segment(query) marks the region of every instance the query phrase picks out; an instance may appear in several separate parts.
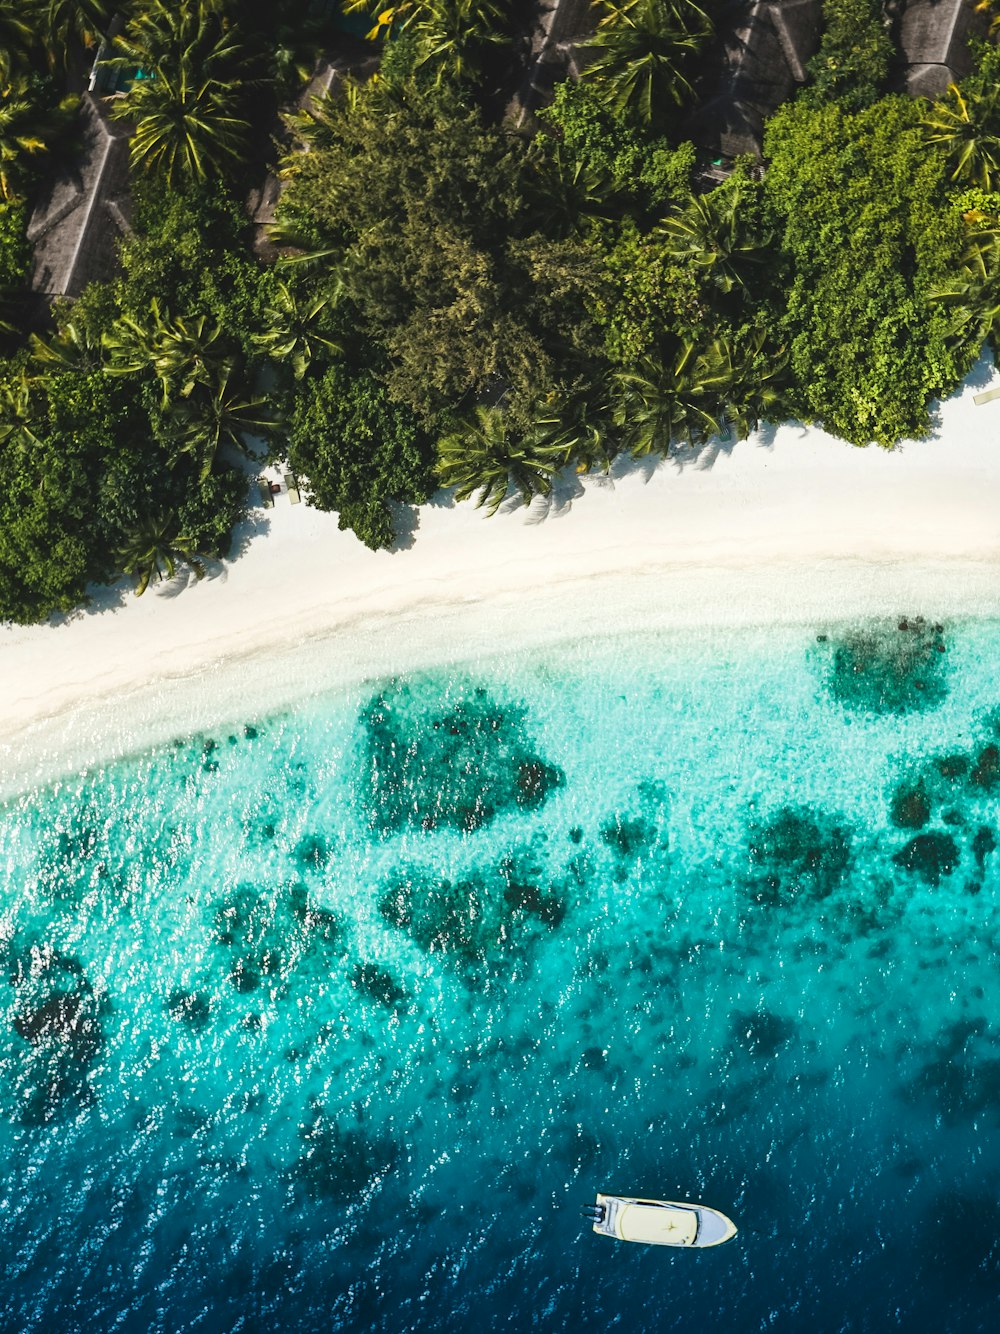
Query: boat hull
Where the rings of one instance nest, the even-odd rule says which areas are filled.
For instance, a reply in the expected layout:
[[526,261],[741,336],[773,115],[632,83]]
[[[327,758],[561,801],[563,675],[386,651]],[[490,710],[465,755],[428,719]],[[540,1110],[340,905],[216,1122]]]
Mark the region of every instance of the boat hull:
[[596,1233],[617,1239],[645,1244],[693,1248],[717,1246],[732,1239],[738,1230],[730,1219],[719,1211],[700,1204],[621,1196],[599,1193],[597,1197],[598,1217],[594,1220],[593,1229]]

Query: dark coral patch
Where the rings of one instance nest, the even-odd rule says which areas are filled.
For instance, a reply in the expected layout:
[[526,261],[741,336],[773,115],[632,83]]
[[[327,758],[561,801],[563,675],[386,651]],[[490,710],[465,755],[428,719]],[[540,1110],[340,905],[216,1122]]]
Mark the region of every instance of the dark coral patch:
[[525,725],[526,711],[523,706],[497,703],[484,688],[467,689],[458,700],[449,704],[429,680],[421,679],[395,683],[373,698],[362,714],[367,781],[360,798],[371,828],[384,837],[410,827],[429,830],[444,826],[470,832],[483,826],[506,811],[538,808],[564,781],[564,774],[536,754]]
[[774,1056],[779,1050],[790,1042],[796,1033],[796,1027],[793,1022],[766,1010],[759,1010],[754,1012],[734,1013],[732,1020],[732,1033],[734,1041],[749,1055],[766,1059]]
[[946,697],[948,687],[943,627],[918,618],[903,617],[897,620],[867,623],[831,637],[826,652],[830,654],[826,685],[832,697],[847,708],[878,714],[900,714],[934,707]]
[[904,783],[897,791],[893,799],[890,812],[891,823],[897,828],[912,829],[922,829],[929,821],[932,809],[930,799],[922,784],[910,785]]
[[995,1107],[1000,1099],[1000,1059],[993,1057],[977,1060],[964,1045],[956,1049],[946,1043],[942,1052],[922,1065],[916,1076],[901,1090],[907,1101],[927,1104],[950,1126]]
[[602,826],[600,832],[601,840],[617,854],[624,858],[633,859],[656,840],[656,829],[643,819],[630,819],[616,815],[615,819]]
[[372,1001],[391,1009],[395,1009],[408,998],[404,988],[398,984],[392,974],[375,964],[356,964],[351,976],[352,986]]
[[970,785],[987,793],[991,793],[995,791],[1000,780],[1000,749],[995,743],[990,743],[981,750],[969,775],[969,781]]
[[300,884],[281,886],[275,890],[244,884],[234,888],[215,908],[212,920],[212,934],[215,942],[228,953],[229,981],[237,991],[247,993],[259,988],[264,978],[282,979],[317,946],[334,944],[340,935],[339,924],[332,914],[312,904],[306,887]]
[[405,930],[426,953],[448,955],[471,962],[485,960],[505,941],[507,933],[506,922],[497,923],[495,912],[490,911],[489,892],[486,885],[469,880],[453,882],[445,879],[430,882],[412,876],[384,895],[380,903],[380,913],[389,924]]
[[325,837],[314,834],[303,837],[296,846],[294,855],[297,863],[302,867],[314,870],[320,870],[329,863],[332,853]]
[[991,1295],[995,1294],[996,1270],[1000,1255],[1000,1206],[994,1192],[985,1190],[979,1194],[965,1194],[958,1191],[948,1191],[937,1196],[931,1203],[923,1222],[922,1234],[915,1260],[922,1271],[946,1275],[953,1291],[961,1290],[954,1285],[975,1285]]
[[895,864],[932,886],[938,886],[942,878],[950,875],[958,864],[960,855],[957,843],[951,835],[937,832],[917,835],[891,858]]
[[200,993],[181,988],[175,988],[170,993],[167,1000],[167,1009],[172,1018],[183,1023],[195,1031],[200,1031],[208,1024],[210,1017],[210,1003],[207,997]]
[[383,894],[378,909],[388,924],[406,932],[426,953],[440,955],[459,966],[491,965],[538,940],[544,929],[555,929],[565,917],[567,904],[560,890],[539,880],[541,869],[528,854],[505,858],[498,869],[457,880],[427,877],[415,869]]
[[104,1007],[76,959],[45,944],[9,948],[8,981],[15,994],[10,1026],[24,1044],[13,1090],[17,1118],[25,1124],[36,1125],[88,1102],[93,1098],[89,1078],[104,1046],[102,1019]]
[[992,830],[986,826],[981,826],[973,838],[972,847],[973,855],[980,872],[984,871],[986,859],[997,847],[997,839]]
[[748,837],[747,850],[753,895],[758,902],[774,904],[790,903],[798,899],[825,899],[839,886],[851,862],[851,833],[848,827],[819,813],[800,807],[784,807],[767,824],[755,826]]
[[291,1169],[293,1178],[301,1183],[312,1197],[340,1201],[354,1200],[373,1185],[380,1178],[393,1170],[399,1157],[399,1148],[389,1137],[368,1135],[358,1128],[342,1129],[321,1105],[314,1102],[312,1121],[300,1132],[308,1148]]
[[970,768],[970,762],[967,756],[958,754],[939,757],[933,761],[933,766],[939,776],[947,782],[953,783],[965,777]]
[[511,882],[504,891],[504,899],[514,914],[522,913],[534,918],[545,925],[552,927],[560,925],[566,914],[567,909],[565,901],[555,892],[541,888],[535,885],[515,883]]

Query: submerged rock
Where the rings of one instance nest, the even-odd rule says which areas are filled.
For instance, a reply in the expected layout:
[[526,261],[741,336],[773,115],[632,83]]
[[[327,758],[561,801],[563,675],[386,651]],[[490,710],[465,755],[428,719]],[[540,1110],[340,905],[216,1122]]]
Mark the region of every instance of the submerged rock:
[[796,1024],[765,1009],[752,1012],[734,1013],[732,1020],[732,1032],[734,1040],[746,1052],[753,1057],[771,1058],[796,1035]]
[[384,837],[408,827],[430,830],[444,826],[473,832],[506,811],[538,808],[564,781],[564,774],[535,753],[526,725],[527,710],[522,705],[500,704],[483,688],[467,686],[454,703],[427,678],[394,683],[372,699],[362,714],[367,780],[360,795],[371,828]]
[[929,822],[931,814],[931,802],[923,786],[919,783],[913,785],[903,784],[897,791],[893,799],[890,814],[891,823],[898,828],[921,829]]
[[892,857],[893,863],[922,879],[926,883],[935,887],[939,885],[942,878],[950,875],[958,864],[960,857],[958,845],[952,835],[936,832],[917,835]]
[[377,965],[369,963],[356,965],[351,976],[352,985],[360,992],[369,998],[390,1009],[394,1009],[407,999],[407,991],[397,983],[392,974]]
[[851,833],[849,827],[824,814],[802,807],[785,807],[778,811],[768,823],[753,827],[748,837],[747,850],[753,896],[762,904],[792,904],[796,899],[824,900],[840,885],[851,862]]

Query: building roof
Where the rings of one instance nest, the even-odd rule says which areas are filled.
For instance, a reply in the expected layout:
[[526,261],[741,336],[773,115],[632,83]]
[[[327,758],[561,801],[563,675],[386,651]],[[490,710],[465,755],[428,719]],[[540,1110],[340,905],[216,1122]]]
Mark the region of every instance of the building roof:
[[906,67],[906,91],[914,96],[936,97],[971,71],[972,59],[968,46],[970,36],[985,34],[988,18],[985,12],[977,12],[975,0],[909,0],[901,21],[899,41]]
[[580,71],[580,51],[592,34],[596,25],[593,0],[537,0],[533,6],[529,30],[530,49],[525,76],[507,112],[518,127],[530,122],[535,111],[550,101],[555,83],[567,73],[578,78]]
[[764,120],[806,81],[808,63],[818,46],[822,28],[822,0],[755,0],[740,15],[735,26],[722,36],[723,66],[715,95],[708,98],[691,117],[688,128],[695,143],[728,158],[747,153],[760,156]]
[[79,295],[90,282],[110,278],[117,269],[119,239],[129,231],[128,143],[130,128],[107,120],[96,98],[89,91],[82,96],[79,114],[79,151],[72,162],[63,165],[49,177],[29,220],[27,236],[35,251],[30,285],[35,292],[48,297]]

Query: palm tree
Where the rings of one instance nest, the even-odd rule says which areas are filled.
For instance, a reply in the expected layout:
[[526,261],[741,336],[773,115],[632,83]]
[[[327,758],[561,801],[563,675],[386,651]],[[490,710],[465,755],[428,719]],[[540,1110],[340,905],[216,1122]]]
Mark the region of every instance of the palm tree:
[[250,393],[241,382],[235,358],[229,358],[218,367],[214,384],[207,388],[203,387],[189,399],[174,406],[166,433],[173,450],[171,463],[175,464],[183,457],[191,457],[197,462],[202,480],[209,475],[221,449],[227,445],[243,455],[249,453],[246,436],[268,436],[280,426],[280,419],[263,398]]
[[427,67],[434,72],[436,85],[449,78],[459,81],[475,77],[484,46],[506,42],[510,36],[503,31],[504,11],[498,0],[407,0],[388,8],[379,0],[347,0],[343,7],[346,13],[363,12],[374,9],[376,23],[367,35],[373,41],[403,33],[413,36],[416,44],[416,68]]
[[26,75],[18,73],[5,80],[0,88],[0,193],[7,201],[15,196],[26,172],[26,160],[48,150],[51,142],[68,124],[77,100],[74,96],[66,98],[53,110],[40,107]]
[[120,7],[109,0],[27,0],[25,7],[30,15],[35,34],[43,37],[49,65],[54,65],[58,56],[64,64],[68,59],[74,42],[78,42],[88,49],[96,45],[106,30],[113,12]]
[[35,43],[36,35],[32,25],[27,19],[24,4],[19,0],[0,0],[0,81],[6,82],[11,76],[15,67],[26,57],[28,51]]
[[120,316],[102,338],[108,356],[104,369],[110,375],[134,375],[152,371],[160,381],[164,408],[175,397],[188,398],[197,384],[210,385],[227,355],[221,325],[204,315],[188,318],[171,316],[163,312],[158,300],[150,302],[149,323],[144,323],[129,315]]
[[136,122],[130,145],[132,163],[162,176],[169,186],[179,186],[221,175],[237,167],[243,158],[250,126],[241,113],[249,83],[244,77],[248,56],[234,28],[227,28],[212,0],[195,0],[178,6],[165,0],[151,0],[133,19],[115,45],[120,53],[107,63],[138,72],[125,96],[112,103],[111,116]]
[[4,380],[0,386],[0,445],[12,445],[28,455],[41,443],[41,436],[49,422],[47,404],[38,391],[37,382],[23,372],[13,378]]
[[692,197],[687,203],[663,220],[656,232],[664,240],[672,256],[682,262],[692,263],[706,274],[717,288],[726,293],[745,285],[745,273],[747,266],[761,260],[768,239],[752,235],[744,224],[739,195],[734,190],[721,187],[706,194]]
[[227,358],[222,326],[218,321],[210,321],[206,314],[187,318],[177,316],[164,319],[159,329],[154,368],[164,387],[165,403],[173,393],[187,399],[197,384],[210,385]]
[[70,316],[57,333],[47,339],[32,333],[29,344],[32,362],[43,369],[43,373],[53,370],[68,370],[90,372],[100,368],[104,365],[103,344],[90,328]]
[[643,124],[655,127],[662,125],[669,102],[680,106],[693,92],[687,73],[691,60],[704,46],[713,32],[710,18],[693,0],[626,0],[621,5],[612,0],[594,0],[595,6],[603,13],[588,50],[593,57],[583,70],[583,77],[592,81],[595,89],[615,112],[635,114]]
[[550,495],[553,477],[569,460],[572,446],[560,421],[550,416],[541,419],[526,432],[515,428],[502,408],[477,406],[472,418],[461,421],[456,428],[439,440],[436,474],[443,487],[456,487],[456,499],[465,500],[478,492],[477,507],[485,506],[489,515],[495,514],[513,486],[527,505],[535,495]]
[[280,282],[271,303],[263,310],[267,328],[255,338],[256,346],[273,361],[290,364],[295,380],[301,380],[314,359],[339,354],[340,345],[323,330],[323,318],[336,302],[336,293],[318,293],[312,296],[295,291],[284,282]]
[[782,404],[781,386],[787,362],[786,350],[769,348],[764,331],[757,329],[736,346],[726,337],[715,337],[700,346],[688,339],[681,343],[669,368],[646,359],[638,371],[620,373],[621,396],[614,410],[614,419],[622,432],[624,443],[633,455],[668,454],[672,443],[679,440],[691,446],[721,432],[725,418],[736,428],[738,436],[745,436],[764,418],[774,417]]
[[958,270],[954,277],[928,292],[928,300],[944,307],[950,312],[946,335],[962,342],[969,340],[979,346],[988,336],[996,343],[1000,334],[1000,229],[988,228],[970,233],[960,256]]
[[193,539],[178,532],[178,519],[174,512],[164,514],[145,518],[128,535],[124,544],[117,553],[125,573],[136,577],[136,594],[141,597],[151,582],[157,582],[164,577],[173,578],[179,564],[187,565],[200,581],[206,571],[197,555]]
[[933,103],[923,122],[927,142],[941,148],[952,171],[949,179],[977,184],[986,190],[993,190],[1000,181],[1000,138],[996,132],[1000,127],[998,108],[1000,89],[995,87],[980,97],[964,97],[956,85],[950,84],[944,100]]
[[692,340],[683,342],[669,368],[646,359],[636,371],[619,373],[621,395],[614,409],[614,420],[621,431],[627,448],[636,458],[656,453],[668,454],[673,441],[681,439],[690,444],[720,433],[722,412],[717,379],[710,366],[704,366],[702,357]]

